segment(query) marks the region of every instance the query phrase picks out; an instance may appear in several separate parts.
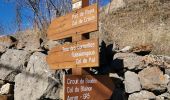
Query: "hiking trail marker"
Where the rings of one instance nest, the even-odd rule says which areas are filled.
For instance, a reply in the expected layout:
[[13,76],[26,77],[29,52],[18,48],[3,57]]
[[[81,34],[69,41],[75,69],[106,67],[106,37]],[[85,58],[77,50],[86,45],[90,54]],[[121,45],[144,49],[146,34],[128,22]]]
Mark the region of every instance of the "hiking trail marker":
[[57,46],[53,48],[48,52],[48,56],[46,58],[47,62],[49,65],[50,69],[56,70],[59,69],[66,69],[71,68],[72,70],[72,75],[64,75],[63,83],[64,85],[63,95],[64,94],[62,99],[65,100],[109,100],[113,92],[114,86],[114,85],[111,79],[106,75],[94,75],[96,76],[89,75],[89,73],[85,70],[83,68],[95,67],[99,67],[99,43],[98,38],[93,39],[89,39],[89,32],[96,31],[98,30],[98,7],[97,3],[92,5],[88,6],[89,2],[88,1],[90,0],[72,0],[73,6],[72,5],[73,12],[70,13],[64,16],[54,19],[49,27],[47,32],[47,36],[49,40],[54,40],[67,39],[71,37],[72,39],[71,43]]
[[93,76],[91,75],[66,75],[64,81],[64,96],[64,100],[109,100],[112,94],[112,92],[114,88],[113,82],[112,82],[111,78],[108,77],[104,75]]
[[52,49],[49,53],[47,57],[47,61],[50,66],[50,69],[61,69],[74,68],[78,67],[81,68],[94,67],[98,67],[99,65],[99,54],[98,39],[89,39],[91,40],[86,40],[70,43],[72,44],[67,44],[59,46],[56,47]]
[[[82,40],[84,39],[88,39],[82,35],[89,33],[87,32],[90,32],[98,30],[98,7],[97,3],[92,5],[91,5],[74,11],[64,16],[54,19],[50,25],[48,29],[47,35],[50,40],[56,40],[63,39],[67,38],[72,37],[72,41],[73,43],[66,45],[58,46],[49,51],[49,55],[47,57],[47,61],[50,66],[51,69],[59,69],[72,68],[72,73],[77,75],[77,74],[81,75],[82,73],[82,68],[87,67],[98,67],[99,65],[99,48],[98,39],[86,40]],[[80,1],[85,2],[87,2],[87,0],[74,0],[71,2],[75,3]],[[77,56],[73,55],[76,54],[77,54]],[[88,46],[90,47],[86,47],[86,45]],[[70,50],[65,50],[68,49]],[[81,50],[80,48],[81,46]]]
[[98,8],[97,4],[93,4],[93,5],[79,9],[68,14],[64,16],[54,19],[48,29],[47,34],[48,39],[52,40],[56,40],[65,38],[75,36],[77,34],[81,34],[79,35],[86,33],[98,30]]

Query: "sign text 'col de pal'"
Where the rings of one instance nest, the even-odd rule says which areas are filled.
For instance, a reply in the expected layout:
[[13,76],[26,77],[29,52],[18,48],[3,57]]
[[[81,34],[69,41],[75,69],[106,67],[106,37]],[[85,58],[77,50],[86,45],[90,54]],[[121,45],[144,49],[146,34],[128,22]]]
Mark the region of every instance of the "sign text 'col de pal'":
[[58,69],[73,68],[80,67],[78,68],[90,67],[94,67],[99,66],[99,52],[98,43],[98,39],[92,39],[88,40],[85,40],[68,44],[63,45],[59,46],[56,47],[52,49],[49,53],[47,57],[47,61],[50,66],[50,69]]

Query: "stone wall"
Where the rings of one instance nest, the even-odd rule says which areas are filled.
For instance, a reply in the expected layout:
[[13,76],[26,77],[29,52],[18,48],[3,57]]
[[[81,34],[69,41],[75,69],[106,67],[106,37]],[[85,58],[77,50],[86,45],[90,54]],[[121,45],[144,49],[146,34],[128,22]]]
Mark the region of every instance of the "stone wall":
[[[48,99],[52,100],[56,100],[61,98],[62,86],[62,75],[63,75],[61,70],[57,71],[54,71],[50,70],[46,61],[47,49],[48,49],[52,46],[51,45],[55,46],[58,42],[51,42],[43,43],[41,42],[39,37],[36,35],[37,33],[33,31],[26,31],[26,33],[20,33],[19,35],[15,36],[16,38],[9,36],[0,37],[0,47],[2,46],[4,48],[0,48],[0,96],[0,100],[40,100]],[[21,37],[16,37],[19,36]]]
[[[118,76],[119,81],[122,83],[122,87],[118,86],[121,84],[116,84],[118,90],[121,90],[123,86],[125,88],[123,88],[126,98],[127,96],[128,100],[146,100],[144,99],[151,100],[169,100],[170,98],[169,83],[170,85],[170,72],[169,74],[170,66],[170,57],[164,56],[149,55],[141,56],[134,53],[130,53],[127,52],[123,53],[117,53],[115,54],[113,60],[113,64],[109,66],[113,68],[110,70],[114,70],[117,66],[117,68],[123,68],[118,70],[117,69],[116,73],[110,73],[110,76],[114,78],[118,78],[114,75]],[[118,63],[118,61],[123,61]]]

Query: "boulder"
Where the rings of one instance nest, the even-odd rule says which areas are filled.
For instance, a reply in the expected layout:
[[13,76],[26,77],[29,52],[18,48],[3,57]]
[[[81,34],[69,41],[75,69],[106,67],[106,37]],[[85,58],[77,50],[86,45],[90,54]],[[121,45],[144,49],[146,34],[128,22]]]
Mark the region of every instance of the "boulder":
[[165,100],[165,98],[161,96],[156,96],[156,99],[154,100]]
[[43,41],[40,41],[39,33],[40,34],[38,31],[30,30],[25,30],[27,31],[17,33],[16,36],[16,37],[18,40],[17,49],[21,49],[29,51],[35,51],[33,52],[37,51],[40,51],[41,47],[40,49],[40,43]]
[[109,4],[108,4],[105,11],[107,11],[104,13],[108,14],[110,12],[117,11],[117,10],[126,6],[126,1],[124,0],[114,0]]
[[3,84],[4,86],[4,81],[2,80],[0,80],[0,89]]
[[144,0],[126,0],[126,3],[130,5],[132,4],[141,3],[139,2],[144,2]]
[[119,79],[122,81],[124,80],[123,77],[120,76],[116,73],[109,73],[109,77]]
[[170,67],[169,69],[165,69],[165,74],[169,75],[170,77]]
[[167,87],[169,94],[170,92],[170,81]]
[[31,54],[29,52],[20,50],[14,50],[10,49],[8,50],[1,56],[0,63],[0,79],[3,80],[9,81],[12,82],[14,81],[14,77],[20,72],[25,69],[25,66],[27,63]]
[[126,93],[131,93],[136,92],[141,90],[141,87],[139,79],[137,74],[133,72],[128,71],[126,72],[125,73],[125,79],[124,83],[125,85],[125,89]]
[[[23,72],[16,76],[15,81],[15,86],[14,93],[15,91],[14,98],[16,100],[36,100],[43,99],[41,100],[48,99],[59,99],[61,93],[60,92],[62,86],[60,85],[62,84],[60,78],[61,75],[55,74],[55,72],[56,71],[52,72],[48,69],[49,67],[46,61],[46,55],[39,52],[35,52],[30,58],[30,60],[28,63],[28,65],[25,72]],[[59,73],[62,74],[62,72]]]
[[168,93],[164,93],[156,97],[156,100],[170,100],[170,94]]
[[167,85],[169,81],[169,79],[168,75],[164,75],[162,71],[157,67],[150,67],[146,68],[141,71],[140,71],[138,75],[139,75],[140,82],[142,86],[142,88],[146,89],[155,90],[163,91],[165,90]]
[[146,45],[139,45],[132,48],[132,52],[133,52],[140,55],[145,55],[150,53],[153,49],[153,45],[149,44],[144,44]]
[[163,59],[164,63],[164,65],[166,69],[169,68],[170,70],[170,57],[169,56],[165,56],[163,57],[164,61]]
[[10,94],[13,88],[12,89],[12,84],[11,86],[8,82],[7,84],[3,85],[0,90],[0,94],[5,95]]
[[129,95],[129,96],[128,100],[155,100],[156,98],[156,97],[152,92],[148,92],[148,91],[143,90],[141,91],[140,92]]
[[149,4],[153,4],[155,2],[164,1],[166,0],[143,0]]
[[143,61],[146,65],[150,65],[157,66],[168,69],[169,67],[170,69],[170,57],[169,56],[155,55],[148,55],[144,57],[143,56]]
[[129,53],[118,53],[114,55],[114,60],[121,60],[124,66],[122,67],[129,69],[143,69],[145,67],[142,60],[143,60],[143,57],[141,56],[135,55],[137,54]]
[[0,37],[0,53],[2,53],[6,51],[7,49],[15,44],[16,44],[16,39],[10,36],[4,36]]
[[46,42],[45,41],[42,47],[44,47],[46,49],[50,50],[56,46],[60,44],[60,43],[61,42],[57,41],[50,40]]
[[5,52],[7,48],[5,46],[1,45],[0,46],[0,53],[4,53]]
[[123,53],[130,52],[131,52],[133,47],[129,46],[128,46],[124,47],[124,48],[119,51],[121,52],[125,52]]

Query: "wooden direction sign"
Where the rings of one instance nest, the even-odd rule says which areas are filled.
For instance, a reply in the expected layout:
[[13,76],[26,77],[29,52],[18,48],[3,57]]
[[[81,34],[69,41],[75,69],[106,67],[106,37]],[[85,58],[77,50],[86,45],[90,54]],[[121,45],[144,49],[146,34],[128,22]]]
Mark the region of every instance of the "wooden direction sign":
[[97,4],[93,4],[93,5],[77,10],[74,12],[70,13],[66,15],[53,20],[51,24],[48,29],[47,35],[50,40],[56,40],[65,38],[70,37],[76,34],[82,34],[87,33],[89,32],[98,30],[98,8]]
[[50,69],[58,69],[75,68],[94,67],[98,67],[99,65],[99,48],[98,39],[89,39],[91,40],[86,40],[75,42],[70,44],[66,44],[64,45],[58,46],[52,49],[49,53],[47,57],[47,61],[50,67]]
[[112,80],[108,76],[100,75],[96,76],[86,75],[66,75],[64,81],[64,100],[110,100],[112,94],[114,89],[114,85]]

